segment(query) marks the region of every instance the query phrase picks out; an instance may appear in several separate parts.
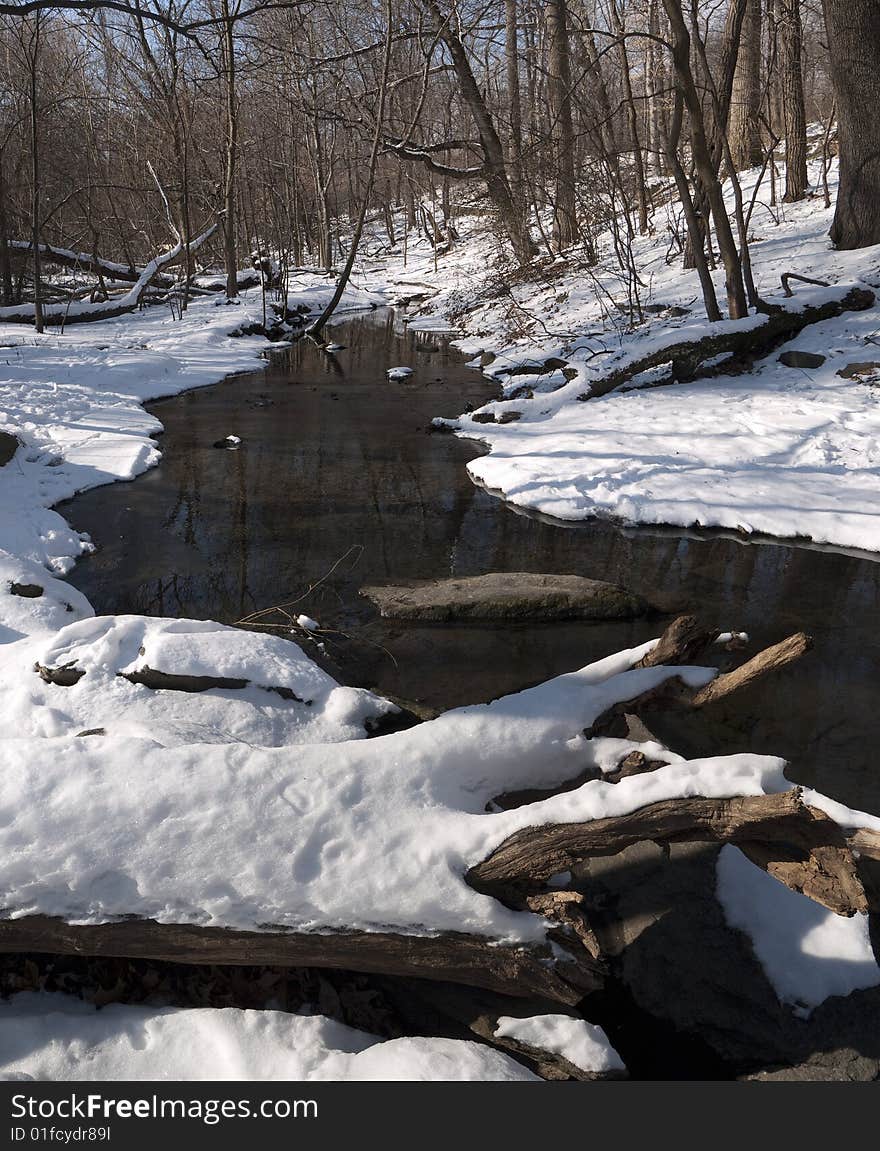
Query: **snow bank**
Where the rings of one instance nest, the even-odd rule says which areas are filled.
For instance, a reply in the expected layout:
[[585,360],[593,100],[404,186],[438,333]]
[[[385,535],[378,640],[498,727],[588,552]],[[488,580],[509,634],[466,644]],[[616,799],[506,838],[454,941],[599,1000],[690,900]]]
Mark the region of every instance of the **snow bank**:
[[849,918],[839,916],[783,885],[748,860],[738,848],[727,844],[720,852],[717,865],[717,892],[728,923],[746,933],[750,939],[755,953],[780,1000],[795,1006],[799,1014],[805,1016],[830,996],[845,996],[854,991],[880,984],[880,970],[871,947],[868,916],[859,914]]
[[404,1038],[385,1041],[322,1016],[300,1016],[272,1010],[186,1009],[112,1005],[98,1011],[74,998],[58,994],[23,993],[0,1005],[0,1077],[63,1081],[294,1081],[327,1080],[382,1081],[537,1081],[537,1075],[498,1051],[473,1042],[434,1038]]
[[[364,690],[340,686],[288,639],[245,631],[209,621],[177,620],[136,616],[86,617],[30,642],[25,639],[0,647],[0,675],[7,685],[2,714],[17,736],[56,737],[99,729],[103,735],[135,737],[168,747],[196,742],[211,743],[235,742],[277,747],[305,743],[324,744],[365,737],[368,723],[396,708]],[[66,669],[79,679],[69,687],[44,682],[34,668]],[[56,610],[51,621],[57,625],[71,615]],[[0,586],[0,611],[8,598]],[[48,583],[43,574],[32,577]]]

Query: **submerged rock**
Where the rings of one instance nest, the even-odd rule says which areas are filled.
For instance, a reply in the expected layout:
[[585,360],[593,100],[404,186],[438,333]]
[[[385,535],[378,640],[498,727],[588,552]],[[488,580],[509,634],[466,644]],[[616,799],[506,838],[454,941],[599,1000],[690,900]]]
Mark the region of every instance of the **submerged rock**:
[[618,585],[571,575],[553,575],[516,572],[512,573],[489,573],[480,576],[431,581],[420,581],[402,585],[366,586],[360,592],[375,604],[384,618],[408,619],[441,622],[460,620],[508,620],[623,619],[642,615],[650,611],[650,605]]

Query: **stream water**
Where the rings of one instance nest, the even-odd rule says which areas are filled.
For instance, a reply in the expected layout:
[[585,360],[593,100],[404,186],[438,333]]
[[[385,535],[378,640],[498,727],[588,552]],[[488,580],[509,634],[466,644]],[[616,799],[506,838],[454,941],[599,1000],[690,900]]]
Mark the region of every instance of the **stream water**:
[[[357,592],[366,583],[477,574],[492,570],[566,572],[618,582],[672,610],[698,610],[709,624],[748,631],[757,644],[771,643],[800,628],[815,636],[815,650],[798,665],[703,716],[677,721],[667,737],[684,754],[754,750],[790,758],[789,775],[856,806],[880,810],[875,748],[880,745],[880,709],[875,701],[880,659],[880,562],[837,552],[664,530],[622,529],[595,521],[568,527],[521,514],[471,484],[464,465],[481,450],[478,444],[425,431],[433,415],[454,415],[491,397],[493,388],[436,334],[408,333],[394,313],[379,312],[336,326],[332,337],[347,348],[330,357],[305,340],[271,357],[267,368],[152,405],[164,425],[162,464],[135,481],[86,491],[59,509],[77,529],[89,533],[98,549],[79,563],[69,577],[100,613],[162,614],[233,622],[260,609],[298,599],[295,608],[333,629],[320,656],[338,678],[440,709],[489,699],[553,676],[660,633],[663,619],[505,627],[412,626],[383,621]],[[410,382],[388,382],[385,369],[402,363],[416,369]],[[235,452],[213,446],[229,433],[243,439]]]

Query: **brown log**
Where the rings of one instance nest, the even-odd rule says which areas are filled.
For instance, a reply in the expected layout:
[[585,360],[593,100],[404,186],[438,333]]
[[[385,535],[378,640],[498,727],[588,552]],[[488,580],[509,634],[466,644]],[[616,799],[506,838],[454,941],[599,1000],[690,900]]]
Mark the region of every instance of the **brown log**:
[[[813,639],[804,633],[798,633],[762,651],[744,664],[730,672],[719,675],[703,688],[695,689],[687,686],[679,676],[672,675],[661,683],[626,700],[616,703],[599,716],[585,732],[586,737],[614,734],[614,726],[625,714],[651,708],[700,709],[724,699],[770,673],[781,669],[795,662],[812,649]],[[644,662],[664,648],[664,654],[683,662],[688,656],[687,644],[691,639],[696,645],[700,635],[698,627],[692,621],[693,617],[682,617],[681,621],[674,622],[661,639],[660,644],[639,663],[637,667],[649,666]],[[718,633],[705,632],[702,636],[712,642]],[[673,633],[680,622],[677,637]]]
[[720,675],[705,687],[697,691],[689,701],[691,707],[698,708],[717,702],[742,689],[769,673],[780,669],[798,660],[813,647],[812,638],[801,632],[797,633],[759,653],[744,664],[728,673]]
[[625,815],[579,823],[526,828],[510,836],[485,860],[468,871],[466,879],[475,889],[516,905],[526,891],[540,889],[550,877],[594,856],[613,855],[639,841],[732,843],[746,845],[751,858],[786,884],[839,914],[850,915],[870,909],[842,829],[823,812],[805,805],[798,788],[780,794],[716,799],[700,797],[673,799],[652,804]]
[[258,965],[327,968],[461,983],[513,996],[534,995],[557,1003],[572,1004],[602,985],[604,968],[583,949],[569,960],[555,959],[549,945],[511,945],[475,935],[446,932],[427,937],[392,933],[341,931],[324,933],[250,932],[183,924],[166,924],[138,918],[98,925],[71,925],[59,918],[31,916],[0,920],[0,953],[42,952],[52,954],[138,958],[190,964]]
[[847,830],[846,836],[849,847],[860,856],[880,862],[880,832],[864,828],[859,828],[854,830]]
[[692,662],[702,654],[719,636],[719,630],[706,629],[694,615],[685,615],[677,618],[667,627],[656,646],[633,666],[637,668],[653,667],[665,664],[673,665]]

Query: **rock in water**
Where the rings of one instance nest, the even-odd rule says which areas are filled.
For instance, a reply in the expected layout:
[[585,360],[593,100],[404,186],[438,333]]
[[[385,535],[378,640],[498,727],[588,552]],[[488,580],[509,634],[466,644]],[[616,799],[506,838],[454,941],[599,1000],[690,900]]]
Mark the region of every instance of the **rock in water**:
[[375,604],[384,618],[445,622],[461,620],[486,620],[509,621],[584,619],[623,619],[643,615],[651,609],[649,604],[620,586],[573,575],[553,575],[515,572],[511,573],[489,573],[482,576],[413,582],[406,585],[366,586],[360,592]]

